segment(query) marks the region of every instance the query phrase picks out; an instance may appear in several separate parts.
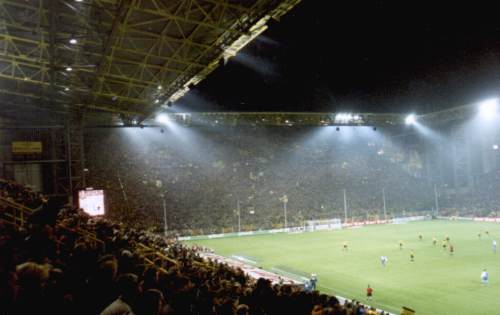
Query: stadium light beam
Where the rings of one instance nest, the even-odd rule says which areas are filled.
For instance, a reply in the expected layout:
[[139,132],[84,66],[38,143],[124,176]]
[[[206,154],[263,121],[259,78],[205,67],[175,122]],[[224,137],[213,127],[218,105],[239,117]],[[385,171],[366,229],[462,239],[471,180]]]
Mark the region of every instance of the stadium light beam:
[[414,114],[409,114],[405,119],[405,124],[408,125],[414,125],[416,122],[416,115]]
[[480,117],[486,120],[490,120],[491,119],[496,115],[497,111],[497,109],[498,99],[492,99],[484,101],[479,105],[479,113]]

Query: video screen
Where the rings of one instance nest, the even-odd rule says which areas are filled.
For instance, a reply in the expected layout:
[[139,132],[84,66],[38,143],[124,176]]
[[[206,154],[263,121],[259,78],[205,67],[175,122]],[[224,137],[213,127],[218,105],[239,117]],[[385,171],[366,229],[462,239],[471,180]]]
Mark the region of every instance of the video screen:
[[104,215],[105,211],[104,200],[104,190],[80,190],[79,193],[79,207],[87,213],[92,216]]

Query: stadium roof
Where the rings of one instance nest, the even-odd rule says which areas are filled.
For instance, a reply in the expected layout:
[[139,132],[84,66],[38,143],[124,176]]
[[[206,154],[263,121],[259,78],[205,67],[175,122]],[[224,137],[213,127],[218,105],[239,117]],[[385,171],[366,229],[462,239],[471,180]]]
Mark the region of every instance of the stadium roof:
[[170,101],[174,101],[202,80],[222,62],[233,55],[267,28],[267,23],[271,18],[278,19],[301,1],[299,0],[73,0],[0,0],[0,112],[7,115],[22,112],[28,115],[31,110],[46,110],[50,113],[65,113],[75,109],[81,109],[86,113],[117,113],[140,119],[145,118]]
[[[152,117],[143,123],[136,121],[122,119],[119,124],[109,125],[101,125],[97,124],[89,125],[89,127],[158,127],[168,121],[187,126],[308,126],[361,126],[384,127],[396,127],[406,125],[405,121],[410,113],[385,113],[311,112],[194,112],[180,112],[164,111],[159,115],[163,116],[163,122],[158,121],[157,117]],[[455,121],[461,121],[474,116],[477,109],[477,104],[468,104],[439,111],[424,113],[413,113],[419,121],[429,125],[439,125]]]

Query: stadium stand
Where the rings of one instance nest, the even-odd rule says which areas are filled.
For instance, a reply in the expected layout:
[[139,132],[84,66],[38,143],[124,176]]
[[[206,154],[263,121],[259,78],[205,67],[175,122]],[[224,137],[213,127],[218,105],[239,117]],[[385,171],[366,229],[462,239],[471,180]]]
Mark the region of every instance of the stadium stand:
[[[360,137],[347,143],[327,137],[309,143],[296,140],[308,132],[307,128],[296,127],[292,129],[240,127],[228,130],[204,128],[184,130],[187,143],[197,144],[207,140],[211,145],[198,145],[194,148],[186,148],[183,142],[164,137],[159,140],[143,138],[156,136],[153,131],[138,130],[125,136],[122,130],[100,130],[88,133],[89,145],[88,162],[89,168],[88,179],[90,186],[105,190],[108,198],[108,215],[117,220],[126,220],[130,222],[144,222],[148,228],[154,227],[161,232],[163,225],[163,212],[160,194],[165,192],[168,214],[168,229],[183,235],[237,232],[236,204],[238,198],[242,215],[241,231],[281,228],[284,223],[281,197],[285,192],[288,196],[289,226],[303,226],[306,220],[337,218],[344,218],[342,190],[347,189],[349,220],[375,220],[382,217],[382,186],[387,194],[387,213],[389,217],[430,214],[435,205],[433,184],[422,174],[423,163],[421,157],[407,146],[380,142]],[[500,210],[500,197],[495,189],[500,173],[494,172],[477,178],[477,189],[456,194],[441,186],[439,201],[443,215],[459,212],[465,214],[480,216],[489,216]],[[128,212],[122,210],[125,203],[130,207]],[[141,139],[140,143],[132,141],[134,136]]]
[[[374,219],[382,214],[382,187],[387,187],[389,215],[401,215],[402,210],[409,216],[414,211],[431,210],[434,202],[432,186],[419,174],[420,168],[408,153],[397,147],[367,139],[352,141],[348,144],[337,139],[326,138],[303,144],[299,139],[308,132],[307,128],[296,128],[292,129],[239,127],[231,130],[198,129],[184,130],[187,143],[195,144],[204,140],[213,145],[199,145],[194,148],[185,148],[182,141],[145,139],[140,144],[132,142],[130,135],[124,138],[122,130],[102,130],[88,133],[88,180],[90,186],[106,190],[108,201],[108,215],[121,221],[125,215],[135,216],[127,220],[138,222],[147,218],[147,226],[162,227],[163,215],[160,193],[168,190],[167,199],[169,230],[184,235],[236,232],[236,217],[234,212],[238,197],[244,214],[242,231],[279,228],[283,225],[283,212],[280,197],[286,193],[289,197],[289,226],[303,226],[305,220],[328,219],[332,217],[344,217],[342,190],[347,189],[349,201],[349,219],[359,220]],[[123,211],[122,204],[129,204],[133,211],[128,213]],[[376,154],[384,146],[384,155]],[[119,179],[123,184],[123,191],[118,183]],[[137,137],[144,137],[137,131]],[[125,194],[129,200],[124,200]]]
[[[0,313],[5,315],[38,313],[47,314],[259,314],[383,314],[356,301],[345,301],[342,305],[337,298],[316,292],[307,292],[298,286],[273,284],[268,280],[262,278],[255,280],[244,274],[242,270],[209,260],[203,260],[199,254],[202,248],[191,248],[169,239],[102,218],[91,218],[81,210],[67,207],[60,209],[55,208],[42,196],[35,196],[29,189],[9,181],[1,181],[1,197],[12,202],[0,205],[0,254],[2,258],[0,265],[1,286],[0,291]],[[27,205],[40,205],[45,211],[38,215],[36,220],[31,220],[36,211],[29,214],[27,219],[19,220],[16,216],[21,216],[22,211],[12,212],[12,207],[23,209]],[[54,212],[56,220],[51,220]]]

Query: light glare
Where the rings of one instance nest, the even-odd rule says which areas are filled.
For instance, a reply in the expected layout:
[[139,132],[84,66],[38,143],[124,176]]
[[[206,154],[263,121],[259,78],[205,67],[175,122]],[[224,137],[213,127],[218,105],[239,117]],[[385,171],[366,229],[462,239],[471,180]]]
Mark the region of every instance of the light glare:
[[491,99],[485,101],[480,104],[479,108],[479,112],[480,116],[484,119],[490,119],[494,117],[496,113],[498,100],[496,99]]
[[169,119],[167,115],[165,114],[159,114],[158,116],[157,114],[156,121],[159,123],[163,124],[167,124],[169,123]]
[[405,124],[410,125],[412,125],[416,123],[416,118],[415,114],[412,114],[408,115],[405,119]]
[[335,115],[335,120],[334,118],[335,123],[339,123],[344,124],[351,123],[353,122],[358,123],[361,121],[361,117],[359,114],[345,113],[339,113]]

